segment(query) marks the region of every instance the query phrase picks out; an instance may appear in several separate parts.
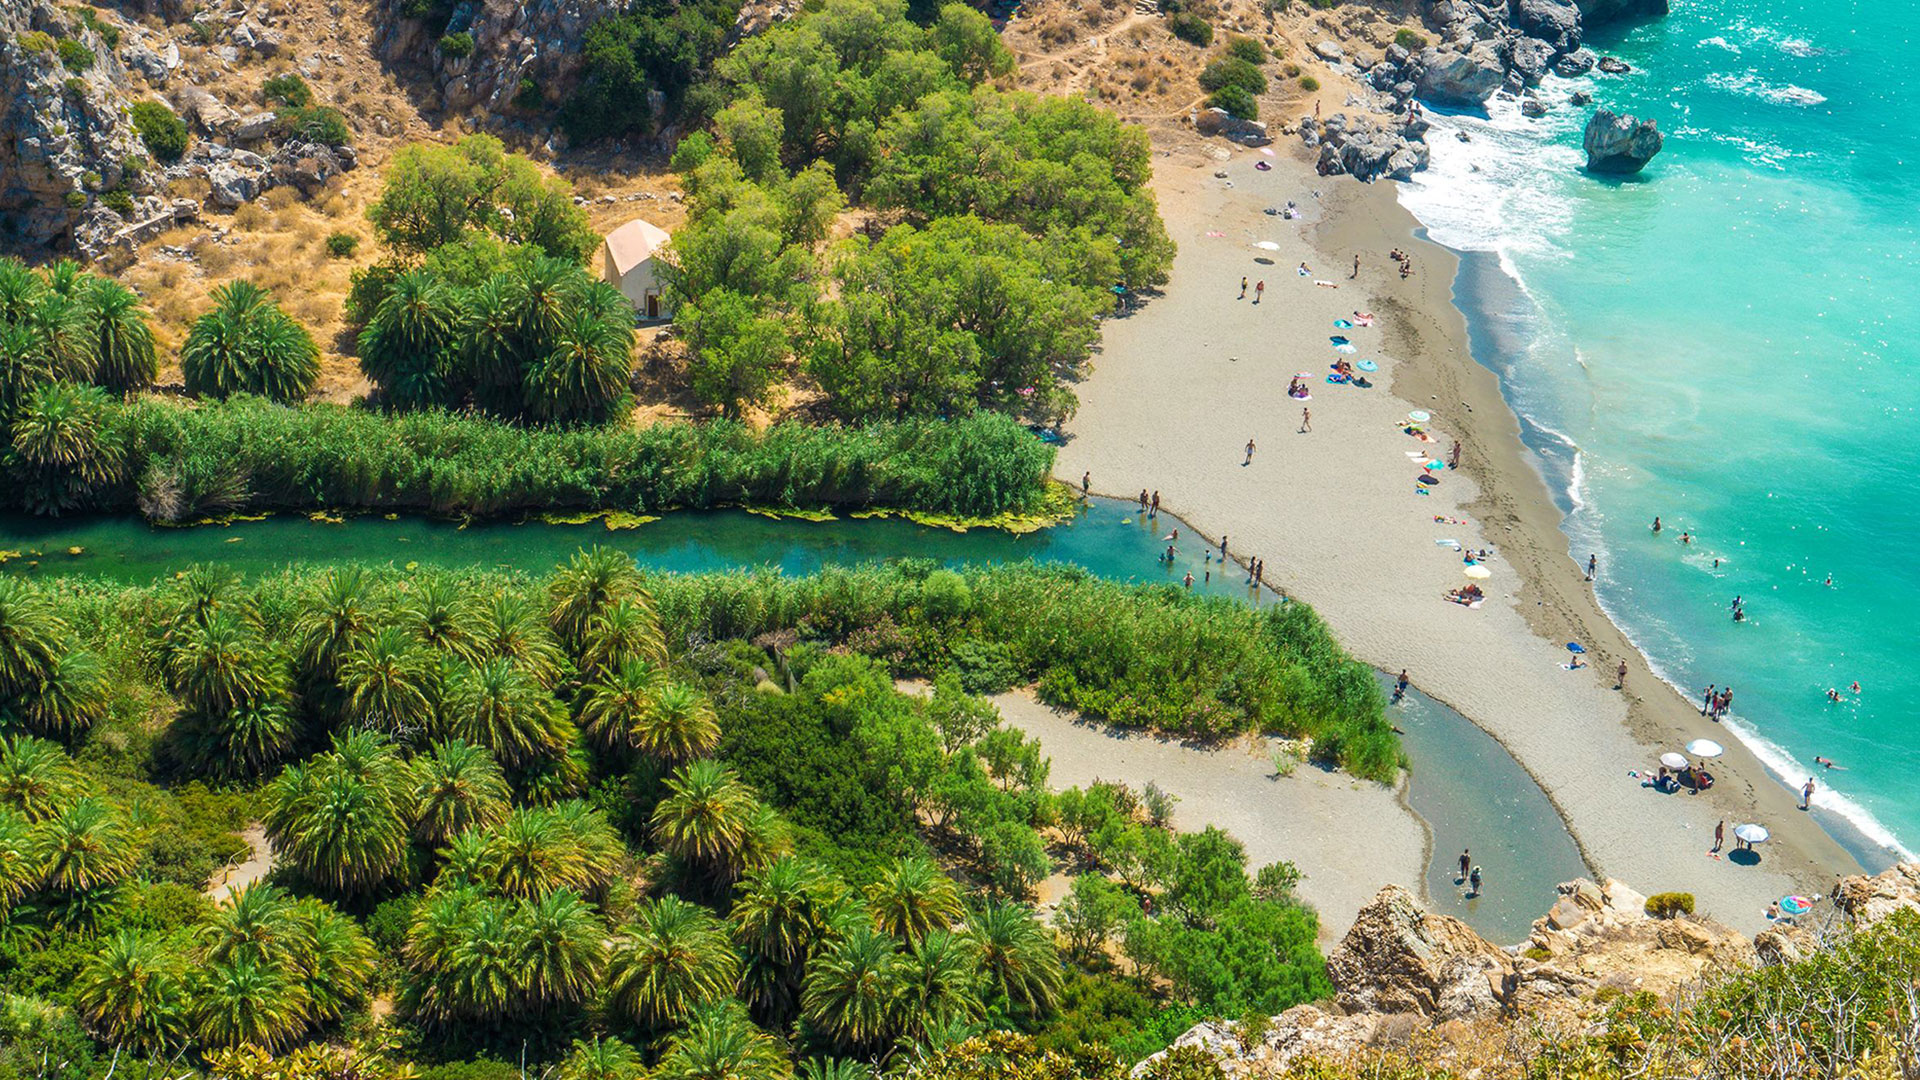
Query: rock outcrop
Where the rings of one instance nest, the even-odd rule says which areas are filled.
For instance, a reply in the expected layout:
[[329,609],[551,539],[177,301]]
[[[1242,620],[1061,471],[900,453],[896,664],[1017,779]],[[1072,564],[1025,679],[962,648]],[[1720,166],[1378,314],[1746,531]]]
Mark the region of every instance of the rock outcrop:
[[1390,885],[1359,913],[1355,923],[1326,961],[1328,974],[1336,989],[1338,1005],[1350,1013],[1410,1013],[1432,1018],[1455,1019],[1498,1007],[1512,992],[1517,970],[1514,959],[1454,917],[1425,912],[1410,891]]
[[455,5],[444,34],[470,34],[472,49],[461,56],[441,49],[425,21],[403,17],[404,0],[384,0],[381,18],[391,29],[380,44],[385,60],[419,62],[432,73],[445,109],[499,114],[511,109],[526,80],[547,100],[563,100],[577,84],[583,61],[581,52],[584,33],[595,21],[624,9],[620,0],[468,0]]
[[1904,863],[1875,876],[1855,876],[1842,879],[1836,886],[1831,898],[1836,910],[1857,926],[1871,926],[1902,910],[1920,910],[1920,864]]
[[[44,0],[13,0],[0,4],[0,230],[14,243],[35,247],[67,247],[78,226],[98,232],[115,230],[125,222],[100,202],[107,193],[121,191],[136,201],[154,191],[150,169],[128,170],[127,164],[147,161],[146,151],[127,116],[127,71],[99,34],[66,9]],[[90,49],[96,59],[77,73],[63,64],[54,46],[57,40],[75,40]]]
[[1589,170],[1598,173],[1621,175],[1639,173],[1662,148],[1663,137],[1653,119],[1642,120],[1629,115],[1620,115],[1603,108],[1596,111],[1586,127],[1583,140]]
[[1406,181],[1429,163],[1430,151],[1422,137],[1428,125],[1422,120],[1407,120],[1396,130],[1387,129],[1365,116],[1351,118],[1340,112],[1320,122],[1308,115],[1299,121],[1299,132],[1306,145],[1321,147],[1316,169],[1322,175],[1351,175],[1365,183],[1382,178]]
[[1445,105],[1474,106],[1482,104],[1505,83],[1508,68],[1507,57],[1492,41],[1478,41],[1464,47],[1438,46],[1424,50],[1418,58],[1418,77],[1413,80],[1417,95],[1423,99]]

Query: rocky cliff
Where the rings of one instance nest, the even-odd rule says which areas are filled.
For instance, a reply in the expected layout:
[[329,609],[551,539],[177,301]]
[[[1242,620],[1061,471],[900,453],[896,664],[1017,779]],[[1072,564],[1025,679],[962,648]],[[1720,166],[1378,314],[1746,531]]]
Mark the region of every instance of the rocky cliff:
[[1393,885],[1377,894],[1326,962],[1335,993],[1333,1001],[1293,1008],[1254,1031],[1237,1022],[1208,1022],[1188,1030],[1173,1045],[1203,1048],[1232,1077],[1277,1077],[1303,1059],[1343,1060],[1369,1048],[1406,1044],[1423,1033],[1450,1033],[1431,1052],[1471,1057],[1471,1046],[1497,1045],[1523,1032],[1596,1031],[1607,1002],[1624,993],[1645,992],[1666,1000],[1716,974],[1797,961],[1828,944],[1904,911],[1920,911],[1920,864],[1907,864],[1873,877],[1843,878],[1826,907],[1800,925],[1782,921],[1752,940],[1706,917],[1656,918],[1645,913],[1646,898],[1617,881],[1576,880],[1560,886],[1557,900],[1522,945],[1501,949],[1453,917],[1425,912],[1409,892]]
[[[593,22],[625,8],[620,0],[461,0],[441,30],[437,21],[408,16],[419,8],[409,0],[381,0],[379,19],[389,30],[377,44],[383,60],[415,64],[425,68],[445,110],[468,113],[478,124],[511,111],[525,84],[542,100],[564,100],[578,82],[583,62],[581,52],[584,33]],[[471,51],[447,50],[440,45],[446,34],[469,36]]]

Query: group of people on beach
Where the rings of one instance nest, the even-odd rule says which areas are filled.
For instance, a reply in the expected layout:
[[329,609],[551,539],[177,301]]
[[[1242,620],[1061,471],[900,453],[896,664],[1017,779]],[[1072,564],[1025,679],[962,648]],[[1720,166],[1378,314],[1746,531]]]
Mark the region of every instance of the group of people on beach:
[[1389,252],[1389,256],[1395,263],[1399,269],[1400,277],[1404,279],[1412,275],[1413,271],[1411,256],[1396,247]]
[[1733,699],[1733,691],[1731,687],[1717,688],[1715,684],[1710,684],[1703,692],[1703,703],[1701,707],[1701,715],[1717,721],[1721,720],[1727,712]]
[[[1209,547],[1203,554],[1203,584],[1211,582],[1211,566],[1217,560],[1224,572],[1229,559],[1227,535],[1223,534],[1216,545]],[[1160,506],[1160,492],[1142,489],[1138,497],[1139,509],[1146,521],[1156,519]],[[1177,560],[1177,544],[1180,538],[1180,530],[1176,527],[1161,539],[1167,545],[1159,560],[1170,565]],[[1246,584],[1251,586],[1264,581],[1264,560],[1256,557],[1246,562]],[[1196,579],[1190,571],[1185,573],[1183,580],[1184,587],[1191,589]],[[1256,446],[1250,439],[1246,451],[1249,464]]]

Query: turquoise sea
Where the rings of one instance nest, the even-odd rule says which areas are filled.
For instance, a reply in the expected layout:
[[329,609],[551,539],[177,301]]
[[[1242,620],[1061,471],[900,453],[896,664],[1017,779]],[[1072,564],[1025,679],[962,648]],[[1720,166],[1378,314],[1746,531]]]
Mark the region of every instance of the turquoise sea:
[[[1913,655],[1920,604],[1920,173],[1920,111],[1912,106],[1911,56],[1920,32],[1920,6],[1805,0],[1676,0],[1668,18],[1599,34],[1590,44],[1635,66],[1631,75],[1550,81],[1541,93],[1555,108],[1539,122],[1520,117],[1516,102],[1492,102],[1487,116],[1438,116],[1432,169],[1400,192],[1433,239],[1466,254],[1455,295],[1472,322],[1476,357],[1495,368],[1551,483],[1564,500],[1572,559],[1599,554],[1601,599],[1666,677],[1695,695],[1710,682],[1735,689],[1733,728],[1793,787],[1818,772],[1817,814],[1833,826],[1848,824],[1902,856],[1920,843],[1920,666]],[[1584,175],[1579,133],[1591,109],[1566,104],[1576,87],[1612,109],[1658,120],[1668,142],[1644,174],[1621,182]],[[1731,621],[1733,597],[1744,597],[1748,621]],[[1833,758],[1845,771],[1817,769],[1814,756]]]

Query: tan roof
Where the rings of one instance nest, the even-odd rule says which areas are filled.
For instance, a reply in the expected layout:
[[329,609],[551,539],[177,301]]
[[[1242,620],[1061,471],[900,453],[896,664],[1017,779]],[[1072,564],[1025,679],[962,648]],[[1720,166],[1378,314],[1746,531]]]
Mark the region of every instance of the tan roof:
[[667,232],[642,219],[635,219],[622,225],[606,236],[605,247],[612,260],[617,273],[623,275],[655,254],[670,238]]

